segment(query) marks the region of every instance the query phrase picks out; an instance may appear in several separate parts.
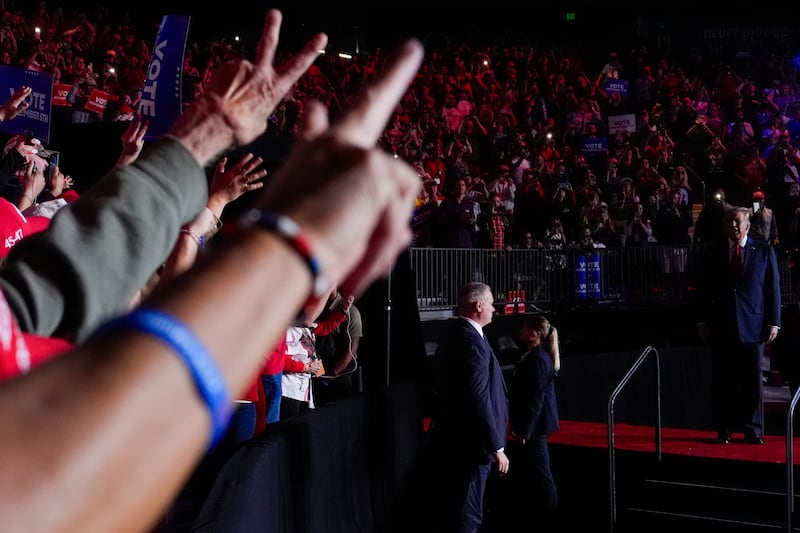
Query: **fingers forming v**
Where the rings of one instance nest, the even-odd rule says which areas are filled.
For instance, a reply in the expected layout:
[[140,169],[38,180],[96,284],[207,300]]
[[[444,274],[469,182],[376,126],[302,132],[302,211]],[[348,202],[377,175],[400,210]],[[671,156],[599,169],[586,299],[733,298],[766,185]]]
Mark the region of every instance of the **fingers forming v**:
[[[287,62],[279,67],[275,67],[274,71],[278,74],[276,90],[281,94],[285,93],[308,69],[318,56],[321,49],[324,49],[327,44],[327,36],[322,33],[318,33],[309,40],[304,47]],[[275,9],[270,9],[267,14],[265,25],[258,47],[255,62],[256,69],[265,72],[273,69],[275,54],[279,39],[282,16],[281,12]]]

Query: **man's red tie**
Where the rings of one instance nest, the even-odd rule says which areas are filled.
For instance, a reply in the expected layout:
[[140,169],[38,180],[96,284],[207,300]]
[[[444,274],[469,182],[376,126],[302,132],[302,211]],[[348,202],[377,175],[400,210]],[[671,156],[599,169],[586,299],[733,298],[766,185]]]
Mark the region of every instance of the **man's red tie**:
[[741,246],[738,242],[735,246],[733,254],[731,263],[733,272],[737,276],[741,275],[742,269],[742,255]]

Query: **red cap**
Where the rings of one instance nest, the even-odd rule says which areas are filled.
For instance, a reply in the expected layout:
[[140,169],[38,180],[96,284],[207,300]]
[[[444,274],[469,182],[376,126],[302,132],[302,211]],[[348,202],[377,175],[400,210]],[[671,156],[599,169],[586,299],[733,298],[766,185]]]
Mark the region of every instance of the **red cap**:
[[50,219],[46,217],[38,216],[25,217],[18,208],[6,199],[0,198],[0,238],[2,238],[2,246],[0,246],[0,257],[6,256],[12,247],[20,240],[25,237],[45,229],[49,225]]
[[762,199],[762,201],[765,197],[763,191],[759,190],[757,190],[753,192],[752,199],[754,200],[758,199]]

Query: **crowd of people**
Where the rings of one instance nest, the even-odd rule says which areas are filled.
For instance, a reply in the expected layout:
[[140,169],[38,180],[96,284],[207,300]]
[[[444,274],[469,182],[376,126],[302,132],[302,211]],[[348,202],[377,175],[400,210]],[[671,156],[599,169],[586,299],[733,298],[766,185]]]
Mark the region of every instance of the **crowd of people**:
[[[48,151],[23,134],[10,138],[0,162],[3,198],[22,220],[5,240],[0,317],[6,325],[2,341],[0,419],[26,431],[4,433],[0,448],[18,459],[0,482],[0,515],[11,530],[143,530],[154,525],[202,455],[225,435],[232,415],[231,398],[251,398],[254,389],[264,399],[256,427],[315,406],[312,378],[352,372],[361,331],[354,299],[389,269],[406,246],[503,249],[560,247],[589,242],[608,247],[687,244],[698,238],[692,206],[752,206],[753,237],[792,252],[800,243],[798,220],[800,213],[800,106],[797,70],[789,59],[754,65],[712,55],[691,67],[639,44],[626,51],[610,50],[606,64],[594,69],[567,47],[516,46],[475,48],[461,41],[424,55],[418,42],[405,43],[394,57],[377,50],[348,59],[317,53],[326,43],[325,35],[314,35],[298,53],[277,53],[280,12],[270,10],[254,61],[243,48],[223,43],[189,45],[183,67],[185,110],[168,135],[145,147],[146,123],[135,113],[150,56],[147,40],[129,21],[111,21],[105,12],[66,14],[41,2],[30,12],[4,8],[0,22],[1,64],[51,73],[55,82],[71,84],[69,112],[56,120],[126,122],[119,159],[104,178],[80,195],[69,193],[74,180],[44,158]],[[465,320],[458,331],[486,361],[495,426],[463,445],[480,449],[482,461],[466,474],[459,468],[473,449],[452,456],[448,471],[463,478],[463,491],[452,502],[453,517],[468,506],[473,527],[480,523],[490,455],[502,474],[509,471],[505,430],[509,421],[506,394],[495,356],[481,333],[494,311],[490,288],[473,285],[458,303]],[[550,512],[558,500],[547,456],[546,436],[558,428],[551,383],[558,369],[557,333],[548,322],[526,322],[523,343],[529,356],[516,369],[520,384],[540,379],[540,396],[518,399],[517,409],[547,401],[545,419],[510,412],[513,436],[531,460]],[[225,151],[250,144],[263,134],[292,138],[293,146],[280,170],[268,177],[253,153],[228,166]],[[232,233],[219,239],[225,205],[263,187],[246,216],[224,221]],[[95,86],[116,96],[101,115],[83,108],[81,98]],[[0,120],[9,121],[25,112],[26,88],[21,88],[1,107]],[[438,419],[439,439],[459,434],[460,419]],[[112,509],[105,504],[106,494],[126,488],[127,498]],[[140,444],[153,433],[168,435],[156,451]],[[29,446],[56,433],[61,447]],[[454,340],[441,360],[463,356]],[[46,476],[53,481],[47,489],[26,481]],[[48,513],[37,512],[41,501],[58,502]],[[443,390],[464,385],[443,379]],[[329,359],[317,360],[318,343]],[[457,413],[460,402],[442,413]]]
[[[533,41],[515,46],[476,47],[460,40],[426,57],[423,68],[390,118],[378,144],[415,166],[424,185],[413,220],[414,246],[505,249],[586,244],[587,233],[593,244],[606,247],[691,243],[694,235],[694,205],[704,205],[714,191],[724,190],[728,203],[750,207],[752,194],[758,191],[775,211],[776,233],[787,250],[797,248],[797,193],[790,183],[797,181],[800,164],[800,107],[796,69],[789,56],[755,57],[747,63],[709,51],[690,62],[644,42],[633,42],[629,50],[610,50],[605,65],[589,66],[580,52],[565,45],[544,47]],[[4,64],[49,72],[56,82],[71,83],[78,95],[96,84],[115,96],[103,114],[88,112],[72,98],[69,121],[130,120],[135,112],[151,55],[147,39],[128,18],[114,20],[106,10],[62,12],[41,2],[30,12],[6,10],[3,15],[4,37],[0,41]],[[269,134],[293,138],[307,98],[320,99],[334,116],[357,88],[374,73],[382,53],[375,49],[346,60],[333,53],[320,58],[281,101],[267,123]],[[245,55],[245,46],[219,40],[187,45],[183,69],[183,100],[187,105],[203,93],[213,75],[227,60]]]

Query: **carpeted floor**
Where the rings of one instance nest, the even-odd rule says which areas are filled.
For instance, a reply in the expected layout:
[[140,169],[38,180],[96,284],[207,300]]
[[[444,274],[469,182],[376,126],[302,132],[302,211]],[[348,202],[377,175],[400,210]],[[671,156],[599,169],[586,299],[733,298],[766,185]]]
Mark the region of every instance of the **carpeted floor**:
[[[734,434],[732,443],[725,445],[715,443],[716,433],[712,431],[704,431],[669,428],[662,428],[662,453],[755,462],[786,463],[786,437],[779,435],[764,435],[765,445],[753,445],[742,442],[742,434]],[[581,446],[607,448],[609,444],[607,424],[561,420],[559,431],[551,435],[549,442],[553,445]],[[655,451],[655,428],[651,426],[639,426],[620,423],[615,425],[614,442],[615,449],[634,451]],[[793,464],[800,464],[799,449],[800,438],[794,438],[794,451]]]

